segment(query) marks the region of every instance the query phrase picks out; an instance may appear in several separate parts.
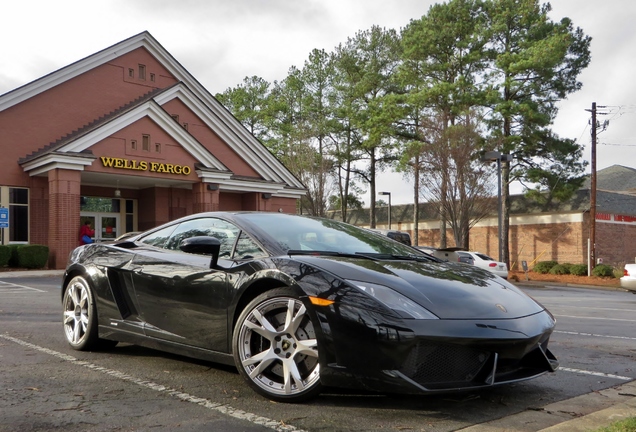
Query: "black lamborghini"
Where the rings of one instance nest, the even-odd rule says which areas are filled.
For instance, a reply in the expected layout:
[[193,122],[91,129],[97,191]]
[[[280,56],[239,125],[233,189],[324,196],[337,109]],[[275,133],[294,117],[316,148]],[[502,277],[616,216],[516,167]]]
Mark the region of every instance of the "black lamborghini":
[[547,310],[510,283],[488,271],[460,263],[448,263],[383,235],[338,221],[276,213],[222,212],[195,214],[119,241],[81,246],[72,251],[63,281],[62,293],[64,334],[71,347],[78,350],[110,349],[120,341],[234,366],[257,393],[276,401],[297,402],[316,396],[324,386],[360,389],[385,393],[419,393],[472,389],[520,381],[555,371],[559,364],[547,346],[556,321]]

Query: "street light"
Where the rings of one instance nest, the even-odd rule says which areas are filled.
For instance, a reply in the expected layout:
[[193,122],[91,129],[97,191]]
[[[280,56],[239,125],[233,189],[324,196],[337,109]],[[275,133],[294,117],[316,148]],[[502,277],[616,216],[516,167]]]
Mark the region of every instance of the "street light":
[[377,194],[382,195],[388,195],[388,228],[390,231],[391,227],[391,192],[380,192]]
[[508,154],[502,154],[498,151],[489,151],[484,154],[481,161],[490,162],[497,161],[498,193],[498,247],[499,261],[503,262],[502,217],[502,190],[501,167],[501,161],[512,161],[512,156]]

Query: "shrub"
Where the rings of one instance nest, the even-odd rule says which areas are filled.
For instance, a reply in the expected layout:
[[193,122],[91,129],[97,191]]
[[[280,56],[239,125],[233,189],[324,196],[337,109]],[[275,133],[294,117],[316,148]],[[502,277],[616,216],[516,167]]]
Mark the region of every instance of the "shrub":
[[587,265],[583,264],[575,264],[570,267],[570,272],[572,275],[581,276],[587,276],[588,270],[588,269]]
[[2,267],[7,266],[9,261],[11,257],[12,252],[10,248],[9,247],[4,245],[0,245],[0,267]]
[[615,277],[613,269],[613,267],[609,265],[604,264],[600,264],[595,267],[592,271],[592,275],[594,276],[603,277],[609,277],[613,278]]
[[8,262],[8,266],[11,267],[16,268],[14,267],[19,267],[18,263],[17,252],[18,248],[22,247],[24,245],[18,244],[10,244],[12,245],[7,245],[7,247],[10,251],[10,256]]
[[533,271],[537,273],[544,274],[548,273],[553,266],[558,265],[556,261],[541,261],[543,262],[539,262],[534,266]]
[[551,274],[556,275],[565,275],[570,274],[569,268],[566,265],[558,264],[554,266],[549,270],[550,275]]
[[15,252],[17,259],[17,267],[31,269],[42,268],[46,266],[48,260],[49,248],[44,245],[20,245],[20,247],[16,248]]

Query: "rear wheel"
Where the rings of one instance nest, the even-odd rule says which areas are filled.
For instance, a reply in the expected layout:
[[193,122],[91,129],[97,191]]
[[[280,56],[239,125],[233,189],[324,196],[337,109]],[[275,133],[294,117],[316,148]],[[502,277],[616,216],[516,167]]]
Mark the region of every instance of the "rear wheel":
[[63,323],[64,331],[67,341],[71,347],[77,350],[84,351],[94,349],[106,349],[114,347],[117,343],[116,341],[105,340],[98,337],[98,333],[97,312],[93,293],[87,281],[81,276],[76,276],[69,283],[64,294],[63,301]]
[[286,288],[279,288],[267,292],[254,299],[241,313],[234,331],[233,340],[233,350],[236,365],[240,373],[255,391],[270,399],[282,402],[300,402],[317,396],[321,389],[318,356],[318,346],[314,326],[305,307],[293,290]]

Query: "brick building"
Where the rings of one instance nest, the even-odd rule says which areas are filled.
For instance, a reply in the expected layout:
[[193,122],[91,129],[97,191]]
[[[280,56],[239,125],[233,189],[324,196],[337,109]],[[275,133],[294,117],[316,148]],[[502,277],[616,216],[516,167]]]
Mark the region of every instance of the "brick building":
[[[509,244],[511,269],[519,269],[521,261],[526,261],[531,269],[535,262],[553,260],[560,263],[587,264],[590,227],[590,191],[589,182],[566,202],[553,201],[541,204],[520,195],[511,196]],[[616,165],[597,172],[596,255],[602,262],[621,268],[624,263],[636,261],[636,169]],[[477,222],[470,232],[470,250],[481,252],[498,259],[497,225],[498,221],[497,214]],[[436,205],[420,204],[419,236],[417,244],[440,247],[440,223]],[[413,235],[413,205],[392,205],[392,228],[408,232]],[[369,210],[349,212],[348,222],[362,226],[369,226]],[[387,229],[387,207],[377,209],[376,228]],[[447,247],[455,246],[452,230],[447,231]],[[333,217],[340,218],[337,211]]]
[[9,227],[0,231],[1,244],[25,243],[49,245],[49,268],[64,268],[69,252],[78,244],[79,225],[88,219],[94,228],[96,241],[114,238],[126,232],[148,229],[175,218],[196,212],[218,210],[257,210],[295,213],[297,199],[306,193],[303,185],[146,31],[0,96],[0,151],[4,163],[0,175],[0,206],[8,210]]

